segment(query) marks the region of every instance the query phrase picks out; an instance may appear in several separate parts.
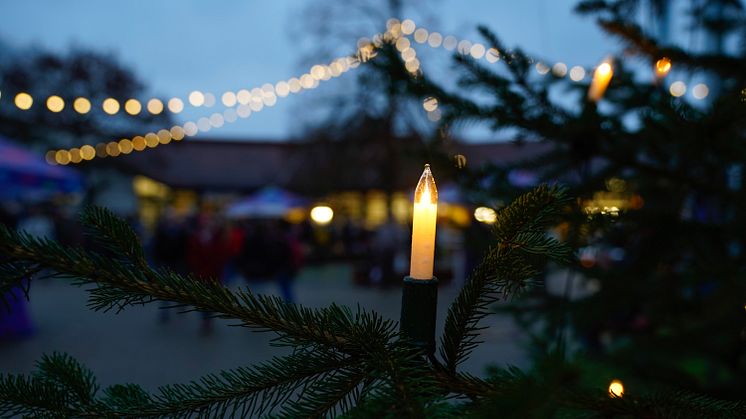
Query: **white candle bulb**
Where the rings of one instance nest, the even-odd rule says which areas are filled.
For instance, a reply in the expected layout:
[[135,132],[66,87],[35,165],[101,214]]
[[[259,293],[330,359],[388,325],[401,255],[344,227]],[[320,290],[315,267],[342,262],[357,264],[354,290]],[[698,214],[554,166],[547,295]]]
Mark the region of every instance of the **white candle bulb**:
[[411,278],[422,280],[429,280],[433,278],[433,273],[438,196],[436,186],[429,165],[426,165],[415,190],[414,201],[411,257],[410,274]]

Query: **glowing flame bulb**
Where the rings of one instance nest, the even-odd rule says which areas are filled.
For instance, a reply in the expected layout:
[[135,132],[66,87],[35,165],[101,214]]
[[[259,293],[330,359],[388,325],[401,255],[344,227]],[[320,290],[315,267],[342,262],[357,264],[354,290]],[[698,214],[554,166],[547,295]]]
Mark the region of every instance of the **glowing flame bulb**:
[[655,64],[655,71],[657,77],[662,78],[666,76],[671,70],[672,64],[669,58],[665,57],[659,59]]
[[594,102],[596,102],[602,98],[609,83],[613,75],[613,69],[609,60],[607,60],[599,65],[594,72],[592,82],[588,92],[588,99]]
[[621,381],[616,379],[610,383],[608,390],[610,397],[615,398],[619,398],[623,397],[624,391],[624,387]]
[[433,278],[433,273],[438,194],[434,179],[429,165],[426,165],[415,190],[414,200],[410,277],[414,279],[429,280]]

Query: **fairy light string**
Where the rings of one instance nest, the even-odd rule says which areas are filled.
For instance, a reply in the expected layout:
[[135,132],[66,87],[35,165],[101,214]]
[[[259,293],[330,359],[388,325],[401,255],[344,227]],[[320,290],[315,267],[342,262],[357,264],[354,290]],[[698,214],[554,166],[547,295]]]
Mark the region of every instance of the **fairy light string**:
[[[78,97],[67,101],[58,94],[35,100],[28,92],[18,92],[12,100],[20,111],[30,110],[39,101],[49,112],[58,113],[69,107],[77,113],[83,115],[89,113],[98,105],[107,116],[125,113],[133,117],[145,113],[156,115],[166,112],[179,115],[187,106],[209,108],[221,103],[226,109],[200,118],[144,135],[66,149],[47,151],[46,160],[51,164],[76,164],[96,158],[113,157],[150,149],[218,128],[275,105],[278,100],[303,91],[314,89],[322,82],[338,77],[375,57],[377,49],[386,43],[394,45],[410,74],[415,75],[421,70],[421,64],[415,49],[416,44],[436,49],[440,48],[492,64],[498,62],[505,53],[479,43],[419,27],[410,19],[400,20],[393,18],[387,21],[385,32],[377,34],[370,39],[362,38],[358,41],[355,55],[340,57],[327,64],[318,64],[311,67],[307,73],[274,83],[266,83],[259,87],[224,92],[218,95],[197,90],[191,91],[186,98],[172,97],[166,100],[153,98],[143,101],[133,98],[122,101],[109,97],[97,105],[85,97]],[[595,69],[587,69],[579,65],[570,67],[561,60],[552,64],[534,60],[536,73],[540,76],[552,75],[558,78],[568,77],[572,81],[578,83],[593,75]],[[654,71],[657,79],[664,79],[673,67],[670,59],[663,57],[654,64]],[[423,104],[429,120],[436,121],[441,118],[436,98],[426,98]],[[675,80],[668,86],[669,93],[674,97],[682,97],[689,88],[683,80]],[[691,94],[697,101],[709,96],[709,87],[702,82],[692,87]]]

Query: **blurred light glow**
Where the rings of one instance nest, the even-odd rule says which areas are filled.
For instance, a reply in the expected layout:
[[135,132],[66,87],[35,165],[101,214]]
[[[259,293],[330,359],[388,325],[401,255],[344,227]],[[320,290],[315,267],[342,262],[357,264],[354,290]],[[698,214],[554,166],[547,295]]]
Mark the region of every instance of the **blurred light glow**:
[[451,51],[452,50],[456,47],[458,43],[457,39],[453,36],[451,35],[447,35],[443,40],[443,47],[447,50]]
[[418,59],[415,58],[411,60],[406,62],[405,63],[405,67],[409,72],[414,73],[419,70],[420,66],[420,63]]
[[142,106],[138,100],[134,99],[128,99],[125,103],[124,107],[126,112],[131,115],[137,115],[141,112],[142,108]]
[[584,79],[585,78],[586,72],[581,66],[574,66],[570,71],[570,79],[576,82],[578,82]]
[[48,109],[52,112],[57,113],[63,110],[65,105],[63,99],[59,96],[54,95],[47,98],[46,105]]
[[246,118],[250,116],[252,112],[250,106],[246,105],[240,105],[237,109],[237,115],[241,118]]
[[320,225],[324,225],[329,224],[332,220],[334,215],[334,211],[329,206],[321,205],[320,206],[316,206],[311,209],[310,214],[311,219],[316,223]]
[[686,84],[682,81],[674,81],[670,86],[669,91],[671,95],[675,97],[679,97],[683,96],[686,92],[687,88]]
[[557,62],[559,63],[554,64],[552,68],[552,72],[555,76],[560,77],[564,77],[567,73],[567,65],[561,62]]
[[120,148],[122,154],[130,154],[133,150],[133,145],[131,140],[125,138],[119,141],[119,150]]
[[85,114],[89,112],[91,108],[91,104],[89,100],[83,97],[79,97],[74,100],[73,105],[74,110],[80,114]]
[[170,133],[174,141],[180,141],[184,138],[185,134],[185,129],[178,125],[171,128]]
[[197,125],[200,131],[205,132],[209,131],[211,127],[210,128],[210,123],[209,119],[205,117],[198,118]]
[[184,104],[182,100],[178,98],[171,98],[168,102],[168,108],[171,113],[177,114],[183,111],[184,107]]
[[[33,104],[33,99],[28,93],[22,92],[15,95],[14,102],[17,107],[22,110],[26,110],[30,109]],[[66,163],[60,163],[60,159],[57,159],[57,162],[61,164],[68,164]],[[69,155],[67,161],[69,163]]]
[[158,140],[159,144],[169,144],[172,138],[171,137],[170,131],[165,129],[162,129],[157,132]]
[[655,66],[655,72],[658,77],[664,77],[670,72],[672,65],[671,61],[668,57],[664,57],[656,61]]
[[542,75],[542,76],[547,74],[550,70],[550,69],[546,64],[542,62],[538,62],[535,67],[538,74]]
[[156,98],[153,98],[148,101],[147,105],[147,109],[151,114],[156,115],[160,114],[163,111],[164,107],[162,101]]
[[209,92],[204,94],[204,106],[209,108],[210,107],[214,106],[216,104],[216,100],[215,96],[211,93],[210,94]]
[[235,93],[231,91],[228,91],[222,94],[221,101],[225,107],[234,107],[237,102],[237,98]]
[[414,39],[416,42],[421,44],[426,42],[428,40],[428,36],[429,34],[427,30],[423,28],[418,28],[414,33]]
[[223,113],[223,117],[227,123],[232,123],[236,121],[238,117],[236,110],[232,108],[228,108],[230,109],[226,109]]
[[140,136],[136,136],[132,139],[133,148],[137,151],[141,151],[145,149],[146,147],[146,141],[144,137]]
[[431,112],[437,109],[438,107],[438,102],[437,98],[433,97],[428,97],[423,100],[423,107],[426,111]]
[[219,128],[223,126],[224,124],[224,119],[222,114],[218,113],[214,113],[210,116],[209,121],[210,119],[210,124],[212,127]]
[[93,146],[89,145],[85,145],[80,148],[81,152],[81,157],[85,160],[89,161],[95,158],[96,152]]
[[478,43],[471,46],[470,52],[471,56],[475,59],[481,59],[485,54],[486,50],[484,46],[484,45]]
[[69,150],[71,163],[76,163],[74,164],[80,163],[82,159],[81,155],[80,150],[79,148],[73,148]]
[[184,124],[184,129],[185,135],[190,136],[195,136],[198,132],[198,127],[196,123],[192,121],[189,121]]
[[495,210],[491,208],[482,206],[475,209],[474,214],[474,218],[479,222],[487,224],[492,224],[496,222],[497,218],[497,214]]
[[616,379],[613,379],[609,385],[608,390],[610,397],[615,398],[619,398],[623,397],[624,392],[624,388],[623,384],[620,380]]
[[154,133],[151,132],[146,134],[144,138],[146,146],[152,148],[156,147],[159,143],[159,137]]
[[65,165],[69,163],[70,163],[71,159],[70,153],[66,150],[58,150],[55,154],[55,159],[58,164]]
[[245,105],[249,103],[251,99],[251,95],[249,91],[246,89],[242,89],[238,91],[237,95],[237,99],[238,103]]
[[189,94],[188,99],[189,102],[192,106],[197,107],[202,106],[205,102],[205,98],[203,93],[199,91],[193,91]]
[[436,122],[440,120],[442,115],[440,110],[439,109],[435,109],[435,110],[427,112],[427,116],[428,120],[432,122]]
[[708,96],[709,92],[709,87],[705,84],[701,83],[696,85],[692,88],[692,94],[694,98],[699,100],[703,99]]
[[106,146],[106,153],[110,156],[114,157],[118,156],[121,152],[118,142],[112,141],[113,142],[109,142]]
[[436,48],[441,46],[443,41],[443,38],[441,34],[437,32],[431,32],[428,38],[428,43],[430,47]]
[[415,30],[416,26],[414,21],[410,19],[405,19],[401,24],[401,30],[404,35],[408,35],[412,34]]
[[491,63],[494,63],[500,60],[500,55],[499,51],[495,48],[490,48],[486,51],[485,56],[486,60]]
[[472,43],[468,40],[463,40],[458,43],[457,50],[460,54],[465,55],[469,54],[471,49]]
[[281,81],[276,84],[275,89],[277,93],[278,96],[282,97],[286,97],[290,92],[290,88],[288,83],[284,81]]
[[102,104],[102,108],[104,112],[110,115],[114,115],[118,112],[120,108],[120,104],[119,103],[116,99],[112,98],[108,98],[104,100]]
[[410,48],[410,42],[408,38],[404,37],[400,38],[396,41],[395,46],[398,51],[402,52],[407,49]]

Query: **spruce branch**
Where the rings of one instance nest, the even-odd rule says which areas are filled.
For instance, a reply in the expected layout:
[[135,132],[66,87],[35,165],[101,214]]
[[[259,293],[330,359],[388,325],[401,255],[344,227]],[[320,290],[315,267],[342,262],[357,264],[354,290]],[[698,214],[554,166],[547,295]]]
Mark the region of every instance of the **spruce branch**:
[[550,241],[545,238],[546,230],[569,202],[564,189],[544,185],[520,197],[499,212],[493,230],[498,240],[497,244],[489,250],[482,262],[473,273],[449,309],[441,342],[440,354],[448,371],[455,373],[458,365],[467,359],[473,349],[480,344],[479,333],[483,328],[478,323],[489,314],[488,306],[502,298],[510,298],[516,291],[525,287],[527,282],[538,272],[523,258],[525,253],[544,253],[549,257],[554,257],[561,261],[566,261],[570,252],[554,240]]

